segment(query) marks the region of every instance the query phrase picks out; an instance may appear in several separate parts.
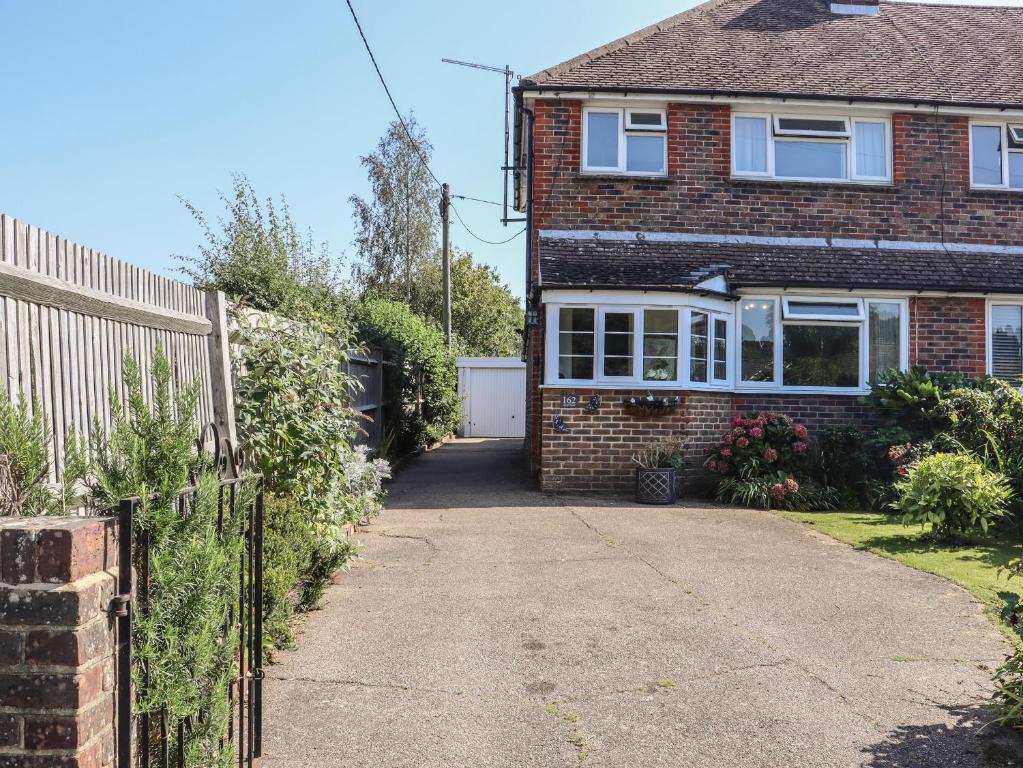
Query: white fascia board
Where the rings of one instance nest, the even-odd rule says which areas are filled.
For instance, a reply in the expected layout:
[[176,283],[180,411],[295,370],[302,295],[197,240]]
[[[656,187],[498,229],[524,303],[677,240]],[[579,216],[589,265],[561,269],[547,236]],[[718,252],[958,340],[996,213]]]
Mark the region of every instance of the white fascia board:
[[858,249],[907,250],[930,252],[986,253],[1008,255],[1023,255],[1023,246],[997,245],[978,243],[952,243],[836,238],[804,238],[738,235],[707,233],[639,232],[587,230],[539,230],[540,238],[587,241],[650,242],[663,242],[703,244],[750,245],[785,247],[850,248]]
[[575,90],[553,91],[528,91],[523,91],[523,96],[530,99],[568,99],[595,102],[624,102],[726,104],[761,107],[770,112],[770,107],[781,106],[788,110],[795,108],[834,113],[869,111],[876,112],[916,112],[995,117],[1003,119],[1023,117],[1023,109],[1009,109],[962,106],[935,106],[924,103],[918,104],[879,101],[851,101],[837,98],[833,100],[746,96],[699,95],[662,93],[596,92]]

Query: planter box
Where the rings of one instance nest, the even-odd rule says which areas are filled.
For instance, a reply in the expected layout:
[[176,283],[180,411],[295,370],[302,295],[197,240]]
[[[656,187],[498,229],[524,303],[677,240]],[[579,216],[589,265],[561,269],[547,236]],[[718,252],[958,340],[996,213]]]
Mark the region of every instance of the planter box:
[[674,468],[655,469],[637,468],[636,473],[636,484],[635,499],[637,503],[648,504],[668,505],[676,503],[676,472]]

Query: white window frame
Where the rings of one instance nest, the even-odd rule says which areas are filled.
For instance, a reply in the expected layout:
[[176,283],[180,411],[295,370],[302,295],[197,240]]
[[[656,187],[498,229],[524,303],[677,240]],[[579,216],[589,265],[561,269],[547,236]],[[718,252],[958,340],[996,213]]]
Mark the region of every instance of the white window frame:
[[[859,298],[849,299],[825,297],[807,297],[786,295],[782,297],[783,317],[785,321],[824,321],[838,323],[845,322],[849,323],[862,322],[865,318],[865,302]],[[853,306],[857,311],[857,315],[840,316],[824,314],[803,314],[793,313],[790,308],[793,302],[797,304],[825,304]]]
[[985,322],[985,349],[986,359],[985,370],[988,376],[993,376],[993,311],[994,307],[999,306],[1006,306],[1023,308],[1023,297],[1014,297],[1016,298],[996,299],[988,299],[986,303]]
[[[971,188],[978,189],[988,189],[1019,192],[1023,192],[1023,187],[1013,187],[1009,185],[1009,154],[1023,154],[1023,149],[1010,149],[1009,142],[1009,129],[1010,125],[1017,129],[1023,129],[1023,121],[1016,122],[981,120],[971,120],[969,124],[969,168]],[[984,127],[999,128],[1001,132],[1001,174],[1002,182],[998,184],[984,184],[976,182],[974,178],[974,152],[973,131],[974,127]]]
[[[742,294],[736,306],[736,316],[732,339],[732,356],[735,361],[736,392],[778,392],[800,394],[864,394],[870,391],[869,374],[869,303],[900,304],[900,370],[907,370],[909,363],[909,300],[903,297],[865,296],[852,298],[829,295],[766,293]],[[784,329],[785,325],[859,326],[859,387],[784,386]],[[747,301],[774,301],[774,379],[769,382],[750,382],[742,380],[742,304]],[[860,303],[862,319],[847,318],[837,319],[812,319],[808,316],[787,317],[784,307],[789,299],[817,303]]]
[[[546,366],[545,387],[601,387],[639,389],[670,389],[730,391],[734,366],[732,302],[727,302],[729,310],[725,311],[714,302],[689,297],[681,300],[676,296],[672,302],[635,304],[615,301],[550,301],[546,303]],[[567,309],[595,309],[594,379],[582,380],[559,379],[560,337],[560,310]],[[645,310],[677,310],[678,324],[677,377],[674,381],[645,380],[643,366],[643,339],[645,332]],[[633,374],[630,378],[604,375],[605,318],[608,313],[633,313]],[[695,311],[707,314],[709,321],[709,359],[708,382],[693,382],[690,376],[691,354],[691,314]],[[715,319],[724,319],[726,323],[727,342],[726,361],[727,379],[714,378],[713,326]]]
[[[583,108],[582,123],[582,142],[580,163],[581,173],[600,175],[618,175],[655,178],[668,176],[668,145],[667,110],[660,108],[639,108],[588,106]],[[613,114],[618,115],[618,166],[589,166],[587,162],[589,137],[588,118],[590,113]],[[627,137],[631,135],[638,136],[647,136],[652,134],[663,136],[663,145],[662,170],[657,172],[628,171],[627,146]],[[633,112],[648,114],[661,114],[663,123],[660,127],[646,126],[632,126],[630,117]]]
[[[847,139],[851,137],[852,128],[849,116],[810,115],[780,114],[776,113],[773,116],[773,130],[775,136],[805,137],[823,137],[835,139]],[[782,119],[791,120],[830,120],[844,124],[844,130],[839,132],[810,130],[782,129],[781,124]]]
[[593,366],[594,376],[596,376],[600,362],[598,357],[599,331],[599,308],[593,304],[574,304],[572,305],[547,305],[547,329],[553,329],[553,334],[548,334],[547,343],[549,352],[553,352],[553,361],[548,353],[548,369],[554,381],[560,384],[569,384],[590,381],[585,379],[559,379],[561,353],[560,348],[561,333],[560,322],[560,312],[561,308],[580,309],[592,309],[594,313],[594,354]]
[[[595,382],[618,383],[634,381],[638,372],[641,377],[642,362],[638,360],[638,344],[643,328],[642,308],[634,306],[617,306],[599,305],[596,320],[597,337],[595,347],[596,358],[594,368]],[[631,314],[633,319],[632,328],[632,369],[630,374],[626,376],[614,376],[605,373],[604,366],[605,360],[606,318],[607,314]]]
[[[827,184],[891,184],[893,180],[893,153],[891,116],[864,116],[833,114],[799,114],[733,111],[731,115],[731,173],[734,178],[766,179]],[[832,178],[781,176],[776,174],[776,143],[787,141],[834,143],[844,144],[846,151],[846,166],[849,176]],[[764,118],[767,132],[766,141],[766,171],[760,172],[741,170],[736,167],[737,154],[735,122],[737,118]],[[883,124],[885,132],[885,176],[872,176],[858,173],[856,165],[856,127],[858,123]],[[843,134],[818,131],[778,131],[778,121],[783,118],[845,121],[847,131]]]

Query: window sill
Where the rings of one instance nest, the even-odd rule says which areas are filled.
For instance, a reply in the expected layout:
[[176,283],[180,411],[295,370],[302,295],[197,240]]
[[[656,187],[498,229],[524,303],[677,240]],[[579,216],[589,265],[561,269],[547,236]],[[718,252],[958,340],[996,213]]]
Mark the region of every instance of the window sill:
[[541,384],[540,390],[574,390],[578,389],[616,391],[629,391],[644,390],[657,391],[705,391],[728,393],[732,391],[729,385],[723,385],[711,386],[703,384],[688,384],[677,382],[635,382],[627,383],[587,382],[582,381],[578,382],[564,382]]
[[890,182],[829,181],[788,180],[764,177],[731,176],[729,180],[733,185],[742,186],[794,187],[802,189],[831,190],[849,191],[853,190],[894,193],[899,191],[899,187]]
[[647,182],[662,183],[670,183],[676,179],[667,175],[650,175],[638,174],[616,173],[587,172],[583,171],[574,173],[575,178],[581,180],[610,181],[621,181],[635,183],[643,183]]
[[969,194],[981,196],[1002,197],[1011,197],[1015,199],[1023,195],[1023,189],[1013,189],[986,187],[970,187]]

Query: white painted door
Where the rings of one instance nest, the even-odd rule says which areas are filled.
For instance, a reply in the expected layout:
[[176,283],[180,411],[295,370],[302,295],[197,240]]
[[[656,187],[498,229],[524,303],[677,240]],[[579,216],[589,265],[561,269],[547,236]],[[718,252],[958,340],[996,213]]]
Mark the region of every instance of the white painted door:
[[466,370],[467,390],[463,395],[468,398],[464,412],[467,422],[464,426],[464,436],[469,437],[525,437],[526,368],[496,367],[471,367]]

